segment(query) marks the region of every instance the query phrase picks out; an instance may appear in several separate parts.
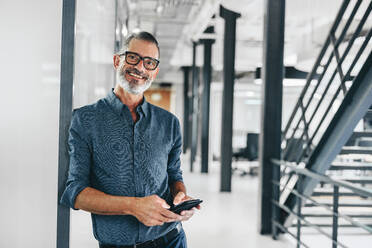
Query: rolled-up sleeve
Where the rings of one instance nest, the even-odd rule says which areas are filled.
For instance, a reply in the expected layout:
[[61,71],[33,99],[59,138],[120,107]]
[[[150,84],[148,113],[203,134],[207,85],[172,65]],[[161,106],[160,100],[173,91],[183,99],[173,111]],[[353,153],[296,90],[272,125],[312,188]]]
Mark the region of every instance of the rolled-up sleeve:
[[91,155],[91,151],[88,140],[87,129],[85,128],[79,115],[79,110],[74,110],[72,115],[72,119],[69,131],[69,135],[68,142],[70,159],[68,176],[65,189],[60,200],[61,203],[74,209],[75,201],[76,197],[82,190],[90,185],[90,177]]
[[183,181],[182,172],[180,167],[181,165],[180,157],[182,150],[182,139],[180,127],[178,119],[176,119],[174,126],[173,133],[174,131],[174,143],[169,153],[168,158],[167,173],[168,171],[169,184],[171,184],[174,182],[179,181]]

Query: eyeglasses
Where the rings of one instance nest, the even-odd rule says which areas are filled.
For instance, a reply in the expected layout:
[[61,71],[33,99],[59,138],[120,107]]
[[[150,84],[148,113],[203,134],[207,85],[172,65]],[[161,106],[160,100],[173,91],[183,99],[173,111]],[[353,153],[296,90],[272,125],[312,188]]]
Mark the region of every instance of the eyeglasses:
[[149,70],[155,70],[160,62],[160,61],[154,58],[150,57],[143,57],[138,54],[134,52],[127,51],[118,55],[120,56],[125,55],[125,60],[128,64],[132,65],[136,65],[139,64],[140,61],[143,60],[143,64],[146,69]]

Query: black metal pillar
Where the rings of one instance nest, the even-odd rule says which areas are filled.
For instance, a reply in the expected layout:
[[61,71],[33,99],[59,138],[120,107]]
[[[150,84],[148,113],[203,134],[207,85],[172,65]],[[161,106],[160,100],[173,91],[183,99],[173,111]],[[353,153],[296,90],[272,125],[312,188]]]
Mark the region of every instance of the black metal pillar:
[[183,153],[187,153],[186,152],[189,147],[190,143],[189,137],[190,111],[189,89],[189,78],[190,66],[183,66],[181,68],[184,74],[184,106],[183,125]]
[[69,157],[67,145],[68,133],[68,129],[70,124],[72,113],[73,80],[74,62],[74,47],[75,25],[76,0],[64,0],[63,3],[62,24],[61,61],[60,98],[59,129],[59,147],[58,170],[58,181],[57,226],[57,233],[56,248],[69,248],[70,216],[70,209],[58,203],[64,190],[67,177],[67,173],[69,165]]
[[197,42],[193,42],[193,53],[192,74],[192,97],[191,102],[192,100],[191,114],[192,118],[191,119],[192,124],[191,137],[191,146],[190,167],[190,171],[193,172],[193,163],[195,162],[197,150],[198,132],[198,104],[199,98],[198,94],[199,80],[199,69],[196,65],[196,52]]
[[223,192],[231,192],[231,174],[232,146],[233,112],[234,81],[235,75],[235,53],[236,31],[236,19],[240,17],[240,14],[227,9],[220,5],[220,16],[225,19],[224,44],[224,58],[223,77],[224,81],[223,86],[222,117],[221,142],[221,183],[220,190]]
[[212,44],[216,41],[213,39],[203,39],[199,42],[204,45],[204,54],[203,77],[203,86],[202,109],[202,113],[201,117],[202,119],[201,142],[201,173],[208,173],[209,149],[209,124],[210,102],[210,88],[212,67],[211,66]]
[[270,234],[272,231],[272,225],[271,221],[273,208],[271,200],[273,196],[273,189],[272,180],[279,181],[280,168],[271,163],[271,159],[280,159],[281,128],[282,100],[283,61],[284,39],[285,1],[286,0],[265,0],[264,25],[263,62],[262,85],[263,99],[261,121],[261,129],[259,151],[260,175],[260,184],[259,217],[258,227],[261,234]]

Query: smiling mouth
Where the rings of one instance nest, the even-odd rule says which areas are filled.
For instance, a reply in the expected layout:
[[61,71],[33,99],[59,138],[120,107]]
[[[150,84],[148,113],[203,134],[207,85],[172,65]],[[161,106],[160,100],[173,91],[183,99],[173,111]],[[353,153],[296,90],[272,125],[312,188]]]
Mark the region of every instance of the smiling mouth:
[[144,77],[137,74],[130,72],[128,72],[126,73],[133,77],[139,79],[147,79],[147,77]]

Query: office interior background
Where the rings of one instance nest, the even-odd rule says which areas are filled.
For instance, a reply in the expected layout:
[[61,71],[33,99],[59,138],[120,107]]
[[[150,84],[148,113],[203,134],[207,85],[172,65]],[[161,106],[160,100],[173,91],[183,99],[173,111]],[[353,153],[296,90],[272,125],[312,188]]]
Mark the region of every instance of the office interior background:
[[96,101],[106,96],[116,82],[112,61],[113,54],[118,51],[128,33],[143,30],[153,33],[160,44],[160,73],[146,95],[147,100],[173,113],[179,118],[184,136],[184,149],[181,166],[190,195],[204,199],[203,207],[184,226],[190,247],[370,247],[372,240],[372,126],[371,1],[367,0],[280,0],[203,0],[64,0],[0,1],[1,59],[0,185],[0,247],[99,247],[93,236],[89,213],[67,210],[58,204],[58,196],[66,174],[65,139],[71,110]]

